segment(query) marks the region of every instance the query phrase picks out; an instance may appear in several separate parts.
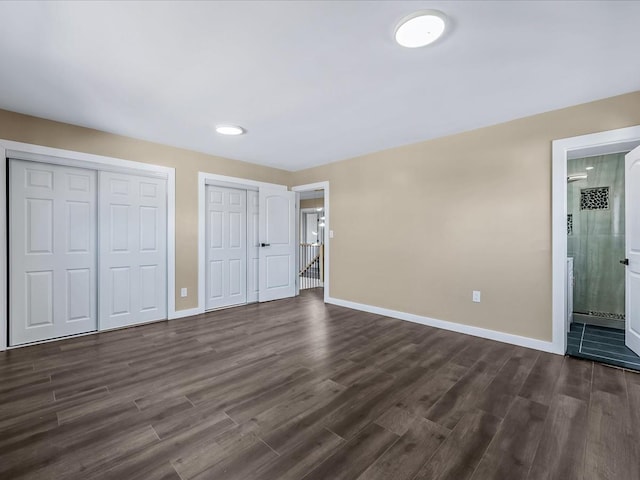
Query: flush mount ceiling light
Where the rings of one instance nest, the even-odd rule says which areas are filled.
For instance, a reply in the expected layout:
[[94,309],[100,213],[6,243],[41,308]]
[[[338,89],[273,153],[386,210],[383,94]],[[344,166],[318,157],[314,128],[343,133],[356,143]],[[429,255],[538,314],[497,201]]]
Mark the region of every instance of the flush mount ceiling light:
[[232,136],[243,135],[241,134],[247,133],[245,129],[241,127],[236,125],[225,124],[223,125],[218,125],[214,128],[218,134]]
[[435,10],[422,10],[413,13],[403,18],[398,24],[395,31],[395,41],[403,47],[414,48],[425,46],[434,42],[441,37],[445,30],[446,24],[446,17],[442,12]]
[[584,169],[588,171],[590,170],[593,170],[594,168],[593,166],[589,166]]

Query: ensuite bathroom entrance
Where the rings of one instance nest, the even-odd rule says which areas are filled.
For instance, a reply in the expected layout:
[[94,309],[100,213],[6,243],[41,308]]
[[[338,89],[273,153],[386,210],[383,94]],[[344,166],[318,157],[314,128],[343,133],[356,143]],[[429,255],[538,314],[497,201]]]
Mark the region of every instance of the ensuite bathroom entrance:
[[640,179],[640,159],[636,168],[631,170],[628,159],[625,167],[625,157],[628,152],[567,159],[567,308],[567,354],[617,366],[640,371],[640,358],[626,339],[630,335],[628,314],[638,315],[636,301],[630,302],[627,293],[635,290],[634,285],[640,285],[640,277],[630,266],[630,259],[635,263],[633,245],[626,245],[628,229],[635,237],[640,236],[640,221],[629,218],[624,204],[629,200],[629,179],[625,179],[625,170]]

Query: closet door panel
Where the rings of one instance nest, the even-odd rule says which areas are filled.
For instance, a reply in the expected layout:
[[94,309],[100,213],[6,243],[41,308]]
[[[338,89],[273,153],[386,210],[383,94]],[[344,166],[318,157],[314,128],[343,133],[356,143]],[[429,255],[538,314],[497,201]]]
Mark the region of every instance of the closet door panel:
[[97,329],[97,187],[96,172],[84,169],[16,160],[10,160],[9,208],[10,292],[10,344],[16,345],[93,331]]
[[100,328],[105,329],[122,327],[167,318],[167,252],[166,248],[167,216],[166,180],[111,172],[100,172],[99,210],[100,214],[100,287],[99,291],[100,307]]
[[206,225],[205,229],[206,255],[206,288],[205,309],[212,309],[247,303],[247,192],[243,190],[213,186],[206,186]]

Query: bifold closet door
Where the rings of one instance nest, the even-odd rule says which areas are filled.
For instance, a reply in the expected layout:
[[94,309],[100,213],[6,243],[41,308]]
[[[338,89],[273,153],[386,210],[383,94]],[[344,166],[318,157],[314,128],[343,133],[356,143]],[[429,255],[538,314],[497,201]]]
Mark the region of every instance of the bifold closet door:
[[296,202],[295,192],[259,187],[259,236],[260,240],[259,259],[259,301],[261,302],[296,296],[296,253],[297,249],[296,240],[295,208]]
[[17,160],[10,160],[9,189],[10,313],[10,345],[17,345],[97,330],[97,268],[96,171]]
[[206,186],[206,230],[205,234],[206,250],[206,288],[205,309],[212,309],[247,303],[247,192],[243,190],[213,186]]
[[166,180],[149,177],[107,172],[99,172],[99,264],[100,268],[99,291],[100,329],[114,328],[158,320],[167,318],[167,207]]

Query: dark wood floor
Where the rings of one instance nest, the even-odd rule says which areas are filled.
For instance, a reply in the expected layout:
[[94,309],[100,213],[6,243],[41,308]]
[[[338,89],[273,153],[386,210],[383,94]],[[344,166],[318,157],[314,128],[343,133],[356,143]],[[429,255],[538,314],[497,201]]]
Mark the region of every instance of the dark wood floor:
[[0,479],[65,479],[286,479],[325,480],[354,479],[414,480],[439,479],[601,479],[634,480],[640,478],[640,374],[499,343],[324,304],[317,292],[305,291],[299,298],[243,307],[200,316],[19,349],[0,354]]

